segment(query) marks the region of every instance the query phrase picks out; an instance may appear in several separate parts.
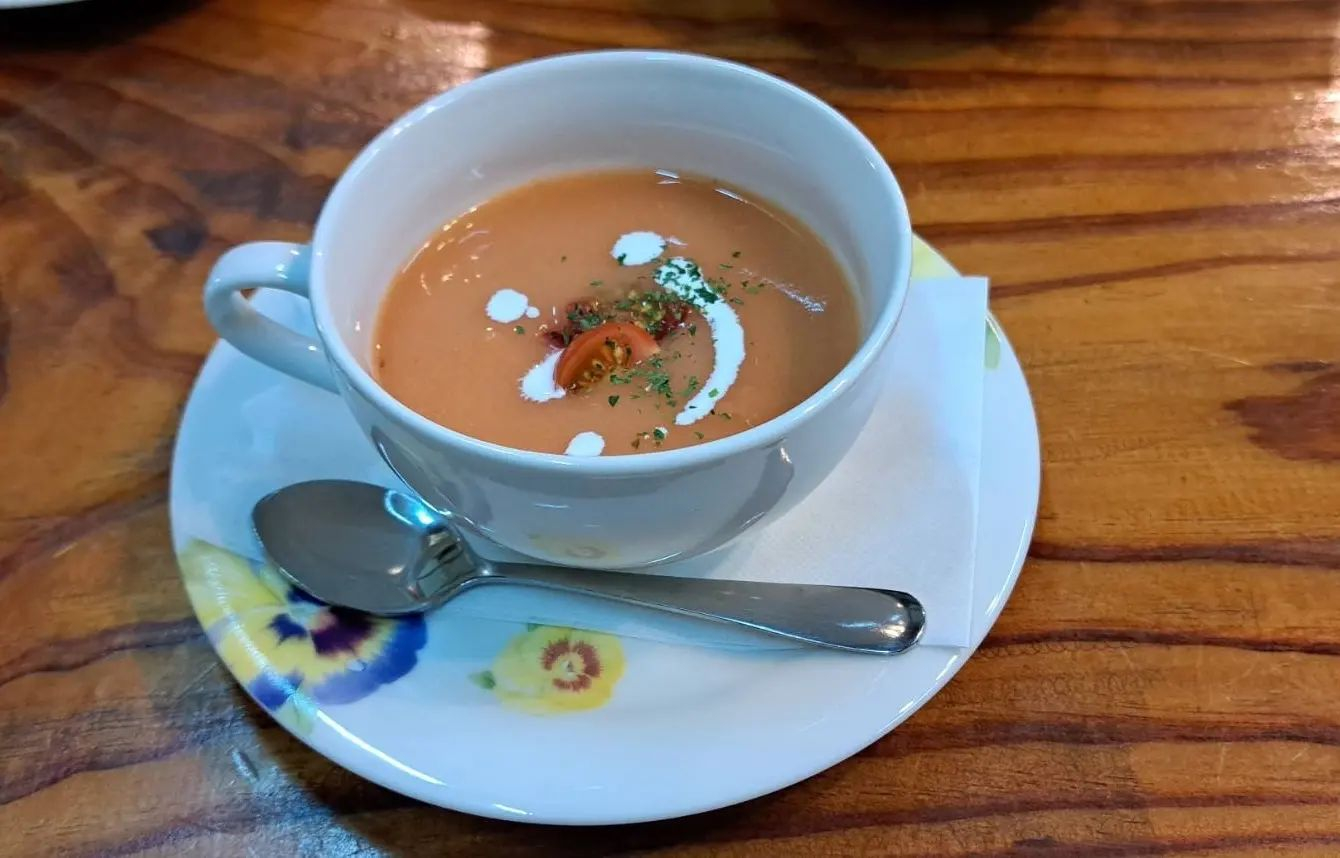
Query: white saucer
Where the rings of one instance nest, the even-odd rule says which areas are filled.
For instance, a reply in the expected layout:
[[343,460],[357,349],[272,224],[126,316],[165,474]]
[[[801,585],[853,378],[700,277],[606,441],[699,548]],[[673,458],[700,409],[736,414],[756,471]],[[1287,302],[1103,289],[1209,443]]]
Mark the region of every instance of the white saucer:
[[[920,647],[898,658],[882,659],[803,650],[738,650],[689,646],[544,626],[460,617],[373,621],[317,606],[281,586],[269,571],[197,539],[233,546],[248,545],[245,474],[276,454],[287,409],[301,408],[296,383],[219,344],[205,363],[183,418],[173,462],[170,512],[192,605],[226,665],[263,707],[320,754],[383,786],[437,805],[496,818],[563,824],[625,823],[681,816],[740,802],[795,783],[843,760],[890,731],[936,693],[972,655],[970,648]],[[1036,421],[1021,367],[993,318],[983,404],[984,423],[972,633],[974,649],[999,615],[1022,566],[1037,511],[1040,465]],[[919,278],[953,275],[950,265],[919,241],[912,275]],[[278,451],[335,468],[328,476],[359,476],[329,462],[336,453],[314,442]],[[577,693],[554,694],[554,679],[576,684]]]

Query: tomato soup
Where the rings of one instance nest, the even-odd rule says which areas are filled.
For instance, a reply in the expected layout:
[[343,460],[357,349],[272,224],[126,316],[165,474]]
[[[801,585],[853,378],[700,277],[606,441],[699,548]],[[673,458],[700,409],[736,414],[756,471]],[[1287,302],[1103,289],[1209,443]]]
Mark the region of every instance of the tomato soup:
[[802,223],[776,206],[713,180],[649,170],[582,173],[536,182],[501,195],[449,220],[402,266],[384,299],[374,342],[374,374],[390,395],[439,424],[476,438],[520,449],[580,456],[632,454],[685,447],[728,436],[774,418],[805,400],[836,375],[859,347],[859,323],[853,292],[832,252]]

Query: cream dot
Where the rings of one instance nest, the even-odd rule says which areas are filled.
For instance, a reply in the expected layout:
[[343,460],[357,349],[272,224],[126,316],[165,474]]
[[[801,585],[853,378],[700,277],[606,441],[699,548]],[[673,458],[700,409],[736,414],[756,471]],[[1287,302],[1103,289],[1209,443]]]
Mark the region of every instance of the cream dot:
[[623,266],[634,266],[647,264],[661,255],[666,246],[666,241],[659,234],[648,231],[638,231],[625,234],[616,241],[611,251],[611,256]]
[[571,440],[565,452],[571,456],[597,456],[602,453],[604,446],[604,440],[602,436],[594,432],[586,431],[578,434]]
[[525,399],[536,402],[543,402],[561,398],[566,394],[565,390],[557,385],[555,379],[555,369],[562,350],[553,350],[544,359],[529,370],[520,381],[520,393]]
[[527,296],[515,290],[505,288],[497,291],[489,300],[486,307],[486,312],[489,318],[496,322],[503,323],[515,322],[525,314],[529,304]]

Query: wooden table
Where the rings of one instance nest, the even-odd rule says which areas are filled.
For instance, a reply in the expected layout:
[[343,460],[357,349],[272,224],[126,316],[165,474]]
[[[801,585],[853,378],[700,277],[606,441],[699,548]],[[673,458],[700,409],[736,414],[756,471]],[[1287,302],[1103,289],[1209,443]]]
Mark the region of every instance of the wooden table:
[[[1109,0],[939,2],[764,0],[457,2],[418,0],[238,0],[88,4],[0,16],[0,854],[336,855],[390,852],[483,855],[949,855],[1340,854],[1340,136],[1340,6],[1333,0]],[[420,805],[338,769],[291,738],[250,702],[218,664],[187,605],[169,545],[165,487],[175,424],[199,363],[214,339],[200,312],[199,288],[212,262],[228,245],[255,238],[303,239],[334,177],[380,126],[421,99],[492,68],[541,54],[622,45],[688,49],[750,62],[809,87],[850,116],[880,147],[903,182],[918,229],[967,271],[991,275],[993,305],[1017,347],[1035,394],[1043,436],[1044,488],[1037,537],[1015,596],[981,651],[944,692],[896,732],[834,769],[779,794],[692,819],[612,829],[550,830],[487,821]]]

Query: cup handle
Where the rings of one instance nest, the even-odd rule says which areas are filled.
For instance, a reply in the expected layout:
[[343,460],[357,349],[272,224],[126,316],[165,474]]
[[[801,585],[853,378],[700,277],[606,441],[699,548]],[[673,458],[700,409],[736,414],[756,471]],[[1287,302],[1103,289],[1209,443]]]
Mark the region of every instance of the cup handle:
[[219,335],[249,357],[305,382],[338,393],[322,344],[268,318],[259,312],[240,294],[241,290],[255,287],[280,289],[305,298],[309,297],[310,246],[287,242],[253,242],[230,249],[215,263],[203,292],[206,316]]

